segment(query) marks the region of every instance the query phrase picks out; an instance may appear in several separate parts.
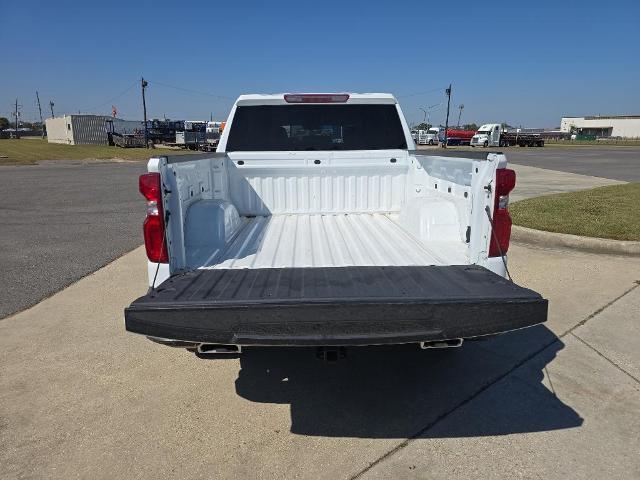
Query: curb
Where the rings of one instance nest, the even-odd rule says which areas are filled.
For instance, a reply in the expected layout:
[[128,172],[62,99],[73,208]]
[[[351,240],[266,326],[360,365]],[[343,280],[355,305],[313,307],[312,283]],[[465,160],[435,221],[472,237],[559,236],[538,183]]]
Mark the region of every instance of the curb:
[[511,233],[511,238],[514,242],[547,247],[556,247],[569,248],[588,252],[606,254],[612,254],[630,256],[640,256],[640,242],[636,241],[625,241],[587,237],[569,234],[564,234],[544,231],[513,225]]

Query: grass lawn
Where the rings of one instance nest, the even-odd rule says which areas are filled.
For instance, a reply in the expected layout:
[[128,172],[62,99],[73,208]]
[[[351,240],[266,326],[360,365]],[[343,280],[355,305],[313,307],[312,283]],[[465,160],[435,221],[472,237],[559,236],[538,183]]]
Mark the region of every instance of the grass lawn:
[[525,227],[553,232],[612,239],[640,241],[640,182],[620,185],[608,186],[583,191],[550,195],[514,202],[509,208],[514,224]]
[[147,161],[151,156],[165,154],[170,155],[192,153],[186,150],[130,148],[125,149],[113,146],[97,145],[69,145],[48,143],[47,140],[37,139],[22,139],[0,139],[0,164],[33,164],[43,160],[75,160],[96,159],[100,160],[115,159]]

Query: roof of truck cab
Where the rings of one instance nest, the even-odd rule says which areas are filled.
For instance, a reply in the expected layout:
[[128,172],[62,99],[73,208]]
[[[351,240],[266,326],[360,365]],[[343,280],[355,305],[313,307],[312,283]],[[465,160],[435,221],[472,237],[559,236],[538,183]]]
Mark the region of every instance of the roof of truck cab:
[[[348,94],[349,98],[346,103],[349,104],[394,104],[398,102],[392,94],[386,93],[360,93],[338,92],[317,92],[321,94]],[[235,103],[239,105],[281,105],[288,104],[284,99],[285,93],[277,94],[248,94],[239,96]],[[315,94],[312,92],[306,92],[302,93],[296,92],[288,92],[298,94]],[[334,103],[335,106],[344,103]],[[331,105],[326,103],[323,105]]]

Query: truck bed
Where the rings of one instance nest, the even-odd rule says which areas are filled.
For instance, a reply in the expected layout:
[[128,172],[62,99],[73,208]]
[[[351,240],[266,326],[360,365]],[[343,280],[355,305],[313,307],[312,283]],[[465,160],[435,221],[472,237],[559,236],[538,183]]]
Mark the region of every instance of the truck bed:
[[316,267],[433,265],[468,264],[467,247],[463,242],[434,242],[424,243],[417,240],[396,223],[397,214],[360,213],[356,214],[297,214],[247,217],[243,219],[244,225],[224,250],[206,258],[203,268],[229,269],[246,268],[289,268]]
[[466,338],[503,332],[533,325],[546,320],[548,302],[535,292],[518,286],[481,266],[468,265],[464,266],[368,266],[301,268],[203,269],[173,276],[147,295],[136,300],[125,311],[126,329],[133,332],[166,339],[220,344],[290,346],[333,345],[366,345]]

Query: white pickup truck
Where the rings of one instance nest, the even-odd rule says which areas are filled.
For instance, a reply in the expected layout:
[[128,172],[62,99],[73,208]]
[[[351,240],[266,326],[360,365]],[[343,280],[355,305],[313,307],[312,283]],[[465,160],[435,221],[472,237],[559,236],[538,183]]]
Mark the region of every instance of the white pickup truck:
[[518,286],[505,278],[511,225],[507,197],[515,185],[515,173],[507,168],[504,154],[480,152],[433,152],[412,150],[414,143],[398,102],[391,94],[282,94],[240,96],[232,109],[215,154],[153,157],[148,164],[148,173],[140,176],[140,190],[148,202],[144,229],[150,290],[125,310],[126,329],[167,345],[183,347],[202,353],[240,352],[243,346],[312,346],[333,349],[347,346],[414,343],[423,347],[459,346],[463,340],[510,331],[547,321],[547,301],[537,293]]

